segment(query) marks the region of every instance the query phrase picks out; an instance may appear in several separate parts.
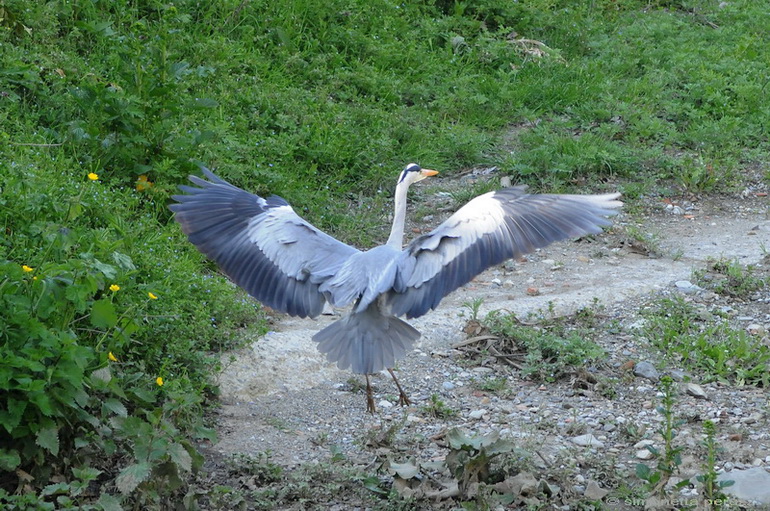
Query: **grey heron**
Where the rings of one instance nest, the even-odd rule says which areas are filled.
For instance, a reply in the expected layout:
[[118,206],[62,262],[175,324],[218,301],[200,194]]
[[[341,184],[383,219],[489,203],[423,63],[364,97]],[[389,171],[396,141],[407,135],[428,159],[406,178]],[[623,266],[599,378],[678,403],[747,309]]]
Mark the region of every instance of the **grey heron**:
[[178,202],[170,206],[189,241],[218,265],[229,278],[263,304],[292,316],[318,317],[326,301],[337,308],[353,304],[350,312],[312,336],[319,350],[340,368],[366,375],[368,411],[375,412],[369,376],[387,368],[398,387],[400,405],[410,403],[391,368],[410,350],[421,333],[399,317],[417,318],[436,308],[441,299],[491,266],[547,246],[552,242],[600,232],[622,203],[616,200],[620,194],[586,195],[528,194],[522,186],[493,191],[474,198],[434,229],[403,246],[408,186],[438,173],[411,163],[400,173],[395,190],[394,219],[386,244],[362,251],[333,238],[299,217],[286,200],[275,195],[265,198],[246,192],[204,169],[206,180],[190,175],[193,186],[180,186],[184,194],[171,197]]

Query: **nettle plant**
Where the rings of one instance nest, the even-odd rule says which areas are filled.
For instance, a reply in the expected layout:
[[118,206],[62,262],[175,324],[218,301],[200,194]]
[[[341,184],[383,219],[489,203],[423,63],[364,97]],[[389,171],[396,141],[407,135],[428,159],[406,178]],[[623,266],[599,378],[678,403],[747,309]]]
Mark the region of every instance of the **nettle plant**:
[[1,182],[0,214],[10,210],[6,197],[14,197],[14,216],[5,215],[0,240],[0,507],[20,503],[13,490],[28,494],[39,492],[41,509],[75,505],[94,501],[93,485],[102,486],[101,507],[128,497],[137,502],[154,502],[183,485],[185,474],[199,468],[203,462],[189,438],[212,438],[213,433],[199,424],[203,397],[184,375],[165,370],[159,360],[151,360],[147,325],[169,308],[153,282],[146,280],[130,255],[130,239],[118,239],[117,230],[89,216],[90,207],[107,198],[97,175],[90,173],[78,192],[67,201],[51,192],[57,185],[35,187],[13,176]]

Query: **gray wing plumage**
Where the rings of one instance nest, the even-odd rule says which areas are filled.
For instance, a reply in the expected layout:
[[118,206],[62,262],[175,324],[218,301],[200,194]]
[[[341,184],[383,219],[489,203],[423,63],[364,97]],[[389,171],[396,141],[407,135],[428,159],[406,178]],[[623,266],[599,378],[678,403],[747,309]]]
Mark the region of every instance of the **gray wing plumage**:
[[199,187],[184,186],[180,187],[185,194],[171,197],[179,203],[170,206],[189,241],[216,263],[233,281],[262,303],[293,316],[314,317],[321,313],[325,299],[319,289],[320,285],[333,276],[349,257],[360,251],[329,236],[299,217],[285,200],[276,196],[265,198],[243,191],[218,177],[208,170],[202,169],[209,181],[193,176],[189,179]]
[[605,217],[615,214],[614,208],[622,206],[622,202],[615,200],[621,194],[591,195],[531,195],[526,193],[523,187],[514,187],[484,194],[471,201],[431,232],[415,239],[405,249],[408,255],[401,264],[399,276],[387,300],[392,313],[397,316],[418,317],[437,307],[442,298],[489,267],[520,256],[557,241],[601,232],[601,227],[611,224]]

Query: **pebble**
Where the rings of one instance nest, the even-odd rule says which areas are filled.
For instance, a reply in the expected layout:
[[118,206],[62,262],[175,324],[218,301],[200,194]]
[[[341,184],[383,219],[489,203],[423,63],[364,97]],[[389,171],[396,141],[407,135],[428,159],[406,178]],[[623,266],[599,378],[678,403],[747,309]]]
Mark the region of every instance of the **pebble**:
[[646,361],[643,361],[636,364],[634,368],[634,375],[648,379],[652,381],[659,381],[659,373],[657,369],[651,363]]
[[727,494],[743,500],[751,501],[755,503],[764,504],[770,504],[770,474],[762,468],[756,467],[746,470],[734,470],[729,473],[721,473],[717,478],[718,481],[734,481],[733,485],[724,487],[722,491]]
[[480,410],[474,410],[469,413],[469,418],[474,419],[480,419],[484,416],[483,415],[487,413],[487,411],[482,409],[478,409]]
[[583,494],[586,499],[594,501],[598,501],[604,498],[609,492],[606,490],[601,488],[596,481],[590,479]]
[[681,292],[685,294],[693,294],[702,289],[702,288],[698,286],[687,280],[681,280],[675,282],[675,287]]
[[455,388],[455,384],[452,384],[454,383],[448,381],[444,381],[442,384],[442,388],[445,390],[452,390]]
[[709,399],[706,393],[700,385],[692,383],[687,383],[685,386],[685,392],[690,395],[698,399]]
[[603,448],[605,444],[602,442],[592,434],[584,434],[571,438],[571,441],[577,445],[581,446]]
[[652,459],[654,456],[652,452],[647,449],[644,449],[636,451],[635,456],[637,459],[646,460]]

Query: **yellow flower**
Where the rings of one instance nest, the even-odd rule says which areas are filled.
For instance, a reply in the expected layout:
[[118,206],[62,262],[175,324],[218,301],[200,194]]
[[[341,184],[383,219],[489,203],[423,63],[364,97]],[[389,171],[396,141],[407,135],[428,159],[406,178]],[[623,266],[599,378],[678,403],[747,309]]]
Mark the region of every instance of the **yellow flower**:
[[137,178],[136,186],[135,186],[137,191],[144,191],[154,186],[153,182],[149,181],[147,176],[143,174]]
[[164,381],[162,377],[158,376],[155,381],[158,386],[162,386],[164,385]]
[[118,362],[118,359],[114,356],[112,352],[109,352],[108,355],[108,359],[113,362]]
[[116,292],[120,290],[121,289],[120,286],[116,285],[117,284],[112,284],[109,288],[111,291]]
[[92,172],[87,175],[87,176],[89,180],[93,181],[97,181],[99,178],[99,176],[95,173]]
[[152,292],[148,292],[148,297],[153,300],[155,300],[159,298],[154,294]]
[[35,269],[26,265],[22,265],[22,270],[26,273],[33,272],[34,270]]

